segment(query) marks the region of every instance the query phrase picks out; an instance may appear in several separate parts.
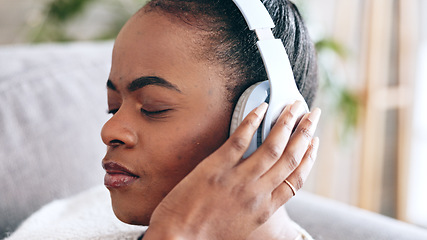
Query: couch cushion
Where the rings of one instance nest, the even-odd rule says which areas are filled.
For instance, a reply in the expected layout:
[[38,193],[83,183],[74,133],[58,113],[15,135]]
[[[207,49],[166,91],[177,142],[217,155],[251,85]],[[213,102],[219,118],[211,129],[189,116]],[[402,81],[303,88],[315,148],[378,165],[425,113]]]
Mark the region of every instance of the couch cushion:
[[334,239],[357,240],[427,240],[427,230],[419,227],[402,222],[374,213],[354,207],[309,193],[300,191],[293,199],[286,204],[290,217],[304,228],[317,240],[330,240]]
[[102,182],[103,171],[101,167],[101,161],[105,148],[100,137],[100,130],[107,117],[106,90],[105,85],[108,75],[111,60],[112,42],[94,43],[52,44],[29,46],[4,46],[0,48],[0,177],[0,239],[5,231],[13,231],[19,222],[46,203],[54,199],[68,196],[86,189]]

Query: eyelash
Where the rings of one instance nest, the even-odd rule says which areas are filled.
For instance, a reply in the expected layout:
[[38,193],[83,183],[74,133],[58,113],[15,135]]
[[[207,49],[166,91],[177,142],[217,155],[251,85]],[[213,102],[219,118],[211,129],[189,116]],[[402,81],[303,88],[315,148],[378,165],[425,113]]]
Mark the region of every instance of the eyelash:
[[[148,111],[142,108],[140,109],[141,113],[151,118],[162,118],[165,116],[160,116],[163,114],[171,110],[172,109],[167,109],[156,111]],[[107,113],[110,114],[114,115],[119,109],[110,109],[112,110],[108,110]]]
[[107,110],[107,114],[112,114],[113,115],[119,110],[117,109],[110,109],[112,110]]
[[142,113],[146,116],[152,118],[156,118],[158,119],[166,117],[164,115],[164,114],[172,109],[167,109],[156,111],[146,111],[145,109],[141,108],[141,113]]

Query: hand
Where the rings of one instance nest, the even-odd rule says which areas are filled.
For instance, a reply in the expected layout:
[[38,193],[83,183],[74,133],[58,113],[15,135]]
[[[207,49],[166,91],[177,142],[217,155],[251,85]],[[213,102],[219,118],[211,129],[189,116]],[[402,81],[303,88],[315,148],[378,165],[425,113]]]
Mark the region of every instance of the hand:
[[303,108],[299,101],[294,104],[287,106],[278,119],[265,141],[249,158],[242,160],[242,156],[248,147],[251,139],[261,122],[268,104],[263,104],[249,114],[238,128],[220,148],[204,160],[177,185],[162,201],[155,210],[152,215],[149,228],[144,239],[244,239],[253,231],[268,220],[278,208],[288,201],[293,195],[292,189],[283,181],[288,180],[297,190],[301,188],[309,173],[316,158],[319,140],[313,137],[320,115],[320,110],[316,109],[311,113],[304,115],[293,134],[292,131]]

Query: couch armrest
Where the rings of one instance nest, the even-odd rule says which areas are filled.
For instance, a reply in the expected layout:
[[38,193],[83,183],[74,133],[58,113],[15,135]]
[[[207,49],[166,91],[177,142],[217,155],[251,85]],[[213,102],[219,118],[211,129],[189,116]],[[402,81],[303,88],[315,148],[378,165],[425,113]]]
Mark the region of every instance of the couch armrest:
[[391,218],[367,211],[309,193],[300,190],[294,198],[286,204],[290,217],[304,228],[317,240],[337,239],[354,240],[427,240],[427,230],[419,227],[395,220]]

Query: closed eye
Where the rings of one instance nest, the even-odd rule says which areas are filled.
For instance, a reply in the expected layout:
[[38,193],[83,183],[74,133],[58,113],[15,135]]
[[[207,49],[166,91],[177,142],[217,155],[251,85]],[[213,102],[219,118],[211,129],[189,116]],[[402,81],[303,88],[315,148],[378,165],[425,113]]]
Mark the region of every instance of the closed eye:
[[107,114],[112,114],[113,115],[120,109],[109,109],[108,111],[107,109]]
[[[166,109],[154,111],[149,111],[142,108],[141,109],[141,113],[142,113],[147,116],[153,118],[163,118],[165,117],[164,114],[173,109]],[[111,114],[113,115],[118,112],[119,109],[111,109],[107,110],[108,115],[109,114]]]
[[142,113],[147,116],[151,118],[162,118],[166,117],[165,114],[173,109],[165,109],[154,111],[149,111],[142,108],[141,109],[141,113]]

